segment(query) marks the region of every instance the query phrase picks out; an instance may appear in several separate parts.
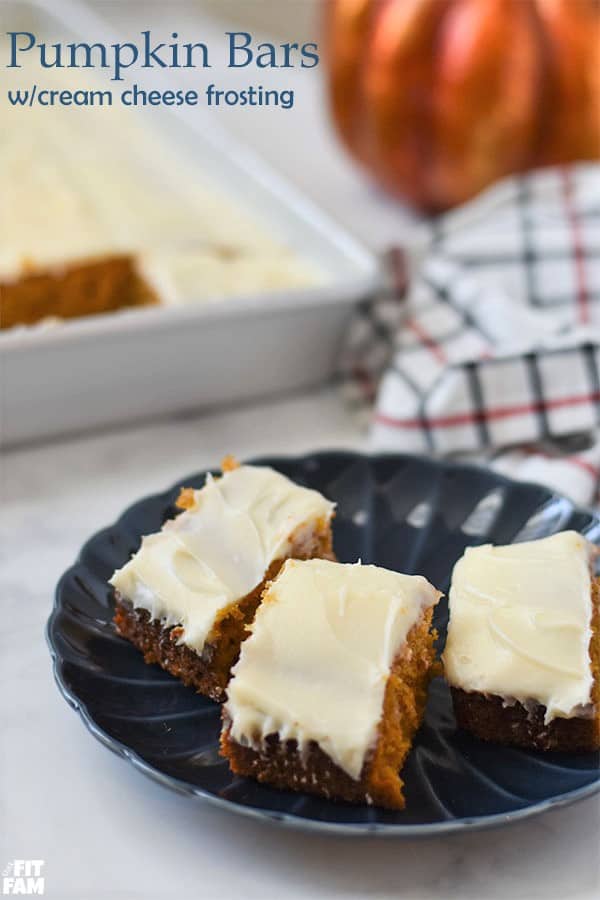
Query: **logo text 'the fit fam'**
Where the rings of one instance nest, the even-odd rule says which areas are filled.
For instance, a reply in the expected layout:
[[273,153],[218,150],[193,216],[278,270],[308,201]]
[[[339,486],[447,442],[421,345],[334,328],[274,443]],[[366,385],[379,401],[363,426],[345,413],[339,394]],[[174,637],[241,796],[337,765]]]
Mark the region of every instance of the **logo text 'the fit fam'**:
[[15,859],[6,865],[2,873],[2,895],[14,896],[43,895],[45,888],[45,880],[41,873],[44,865],[44,860],[38,859]]

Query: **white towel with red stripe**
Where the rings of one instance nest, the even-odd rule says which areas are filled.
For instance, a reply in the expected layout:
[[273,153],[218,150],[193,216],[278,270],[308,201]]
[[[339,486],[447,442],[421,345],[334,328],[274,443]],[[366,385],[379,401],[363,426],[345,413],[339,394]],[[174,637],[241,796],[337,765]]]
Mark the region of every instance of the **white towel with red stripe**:
[[600,469],[600,165],[582,164],[506,179],[461,208],[420,229],[409,249],[390,251],[389,288],[361,305],[353,322],[342,358],[342,373],[355,401],[371,413],[371,444],[378,449],[483,459],[510,476],[544,483],[584,505],[597,501]]

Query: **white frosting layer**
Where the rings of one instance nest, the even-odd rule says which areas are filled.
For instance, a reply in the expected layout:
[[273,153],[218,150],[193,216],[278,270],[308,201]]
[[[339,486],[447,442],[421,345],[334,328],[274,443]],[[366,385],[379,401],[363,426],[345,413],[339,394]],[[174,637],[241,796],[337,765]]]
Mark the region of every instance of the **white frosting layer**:
[[593,680],[589,652],[592,611],[591,584],[591,545],[576,532],[563,532],[542,540],[499,547],[488,545],[468,549],[454,569],[450,594],[450,621],[444,659],[446,676],[451,685],[467,690],[492,694],[524,703],[533,701],[546,707],[546,720],[579,714],[590,701]]
[[[6,101],[0,107],[0,281],[16,280],[26,274],[121,254],[135,255],[140,269],[164,303],[178,304],[319,283],[324,277],[310,262],[297,257],[279,238],[260,222],[261,210],[249,214],[233,195],[220,190],[201,163],[188,160],[137,110],[124,108],[117,102],[111,107],[13,107]],[[70,71],[68,78],[55,70],[44,70],[44,89],[106,87]],[[26,68],[3,73],[4,89],[28,87],[38,76]]]
[[125,566],[115,572],[110,582],[120,594],[134,605],[149,610],[152,619],[159,619],[165,626],[180,625],[183,630],[179,640],[200,653],[219,612],[246,595],[259,585],[272,562],[287,555],[291,549],[291,541],[301,540],[303,528],[310,534],[318,524],[330,520],[335,506],[316,491],[301,487],[269,467],[240,466],[217,479],[208,478],[204,487],[194,493],[195,505],[164,525],[161,531],[143,538],[140,549]]
[[367,754],[375,744],[387,681],[394,658],[403,646],[410,628],[419,620],[425,608],[435,604],[440,594],[421,576],[407,576],[373,566],[347,565],[321,560],[299,561],[289,560],[270,587],[256,615],[251,636],[243,644],[240,658],[233,670],[225,711],[231,722],[231,735],[236,742],[259,747],[265,736],[276,732],[281,740],[296,739],[301,750],[312,740],[354,779],[358,780]]

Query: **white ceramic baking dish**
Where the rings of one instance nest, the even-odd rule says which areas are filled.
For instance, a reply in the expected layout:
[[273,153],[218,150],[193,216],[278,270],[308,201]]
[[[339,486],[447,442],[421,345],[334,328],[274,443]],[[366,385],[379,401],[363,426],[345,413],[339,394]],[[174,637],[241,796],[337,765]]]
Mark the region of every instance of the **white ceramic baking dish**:
[[[153,109],[153,119],[200,167],[260,214],[262,220],[303,257],[317,264],[325,272],[324,282],[315,287],[236,297],[225,301],[174,308],[146,308],[0,332],[1,430],[4,445],[211,406],[315,386],[333,375],[340,341],[355,303],[375,290],[381,277],[375,258],[271,169],[215,128],[215,123],[196,110],[193,119],[169,110]],[[29,0],[20,3],[0,1],[3,22],[23,28],[32,20],[39,31],[82,40],[113,40],[102,21],[87,8],[76,3]]]

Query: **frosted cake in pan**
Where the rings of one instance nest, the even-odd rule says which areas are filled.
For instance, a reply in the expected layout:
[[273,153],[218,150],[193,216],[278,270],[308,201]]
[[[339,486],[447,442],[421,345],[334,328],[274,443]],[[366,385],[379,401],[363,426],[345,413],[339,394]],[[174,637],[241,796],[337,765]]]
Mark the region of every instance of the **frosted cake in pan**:
[[[276,236],[239,202],[211,182],[211,172],[201,172],[176,152],[167,139],[134,111],[117,105],[102,108],[42,107],[21,108],[3,104],[0,108],[0,280],[3,328],[51,317],[67,318],[150,304],[178,305],[319,284],[323,277],[316,267],[299,257]],[[55,74],[45,74],[45,82],[60,82]]]

